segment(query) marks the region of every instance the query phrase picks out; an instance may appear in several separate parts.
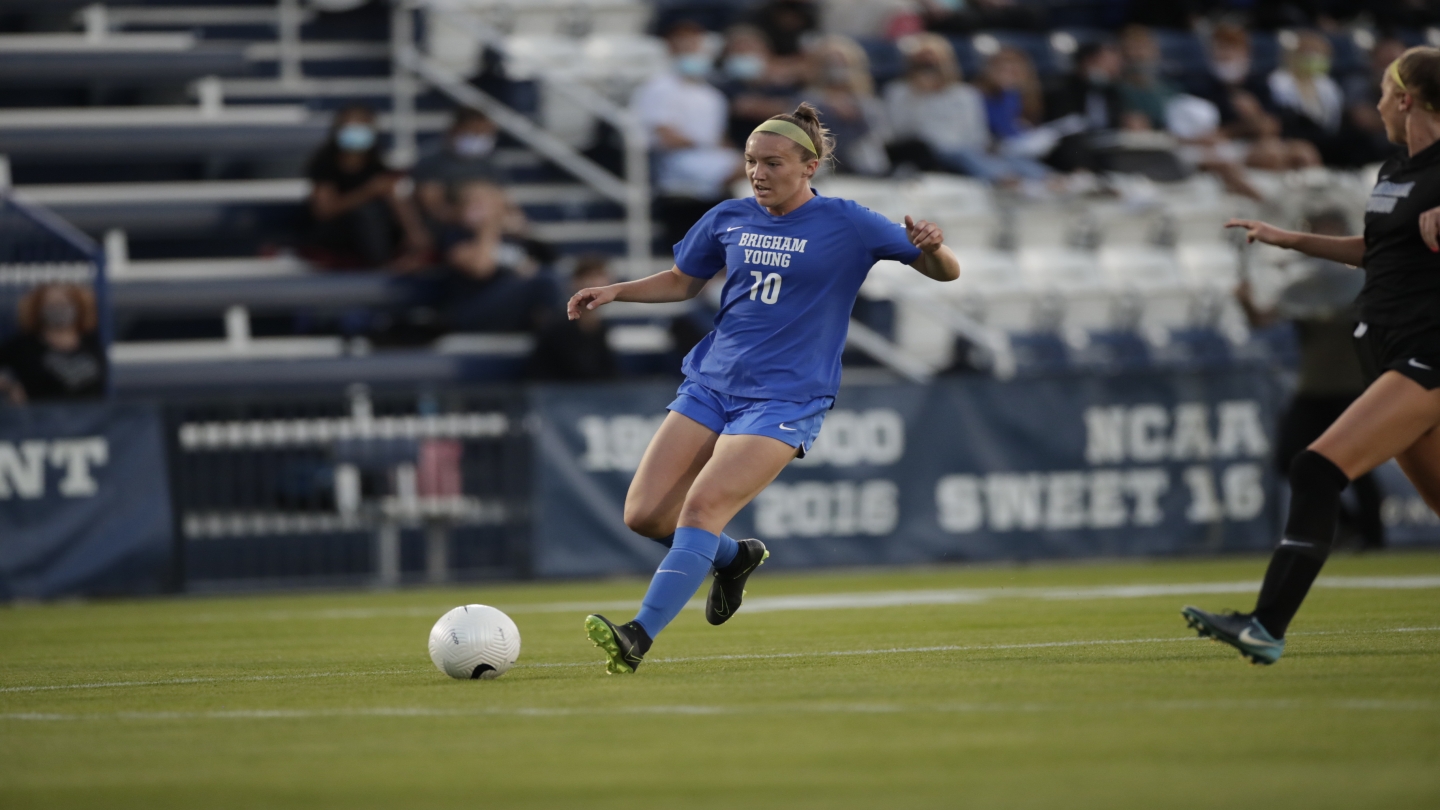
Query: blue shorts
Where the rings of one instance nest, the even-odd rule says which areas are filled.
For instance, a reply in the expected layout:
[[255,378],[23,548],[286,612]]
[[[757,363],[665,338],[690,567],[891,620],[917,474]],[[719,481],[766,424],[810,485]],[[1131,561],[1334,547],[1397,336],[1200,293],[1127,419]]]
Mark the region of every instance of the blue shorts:
[[805,402],[740,397],[719,392],[688,378],[678,389],[676,398],[666,409],[683,415],[720,434],[733,435],[758,435],[771,437],[798,449],[797,457],[803,458],[811,447],[820,430],[826,413],[833,406],[834,398],[827,395]]

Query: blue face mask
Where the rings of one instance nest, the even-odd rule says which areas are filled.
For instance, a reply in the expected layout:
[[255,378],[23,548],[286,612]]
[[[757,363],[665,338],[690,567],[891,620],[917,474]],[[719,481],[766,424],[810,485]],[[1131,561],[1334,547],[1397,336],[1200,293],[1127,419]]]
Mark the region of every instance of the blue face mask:
[[702,54],[696,53],[678,55],[674,61],[675,68],[680,75],[691,78],[702,78],[709,73],[712,61]]
[[343,151],[362,152],[370,149],[375,145],[376,134],[374,129],[367,124],[351,123],[341,127],[336,134],[336,143]]
[[753,80],[762,76],[765,70],[765,62],[762,57],[752,54],[736,54],[728,57],[724,63],[724,71],[731,78],[743,81]]

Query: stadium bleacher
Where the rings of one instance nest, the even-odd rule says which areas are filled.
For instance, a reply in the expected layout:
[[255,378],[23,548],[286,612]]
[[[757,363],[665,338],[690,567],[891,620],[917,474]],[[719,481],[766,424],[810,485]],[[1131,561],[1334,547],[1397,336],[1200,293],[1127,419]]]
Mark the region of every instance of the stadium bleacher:
[[[328,129],[330,110],[359,100],[381,109],[379,126],[401,161],[438,142],[458,93],[469,101],[477,91],[462,80],[482,66],[485,49],[499,53],[507,73],[505,98],[480,97],[521,114],[495,156],[510,192],[532,221],[533,235],[569,255],[595,251],[631,258],[621,271],[635,274],[666,266],[665,245],[652,245],[654,260],[635,262],[636,230],[624,178],[606,181],[581,154],[598,121],[622,108],[630,90],[665,65],[665,51],[648,26],[682,14],[719,24],[737,19],[732,4],[619,0],[532,3],[460,2],[370,3],[339,13],[301,2],[53,4],[32,19],[46,28],[0,35],[0,145],[18,198],[50,208],[108,246],[115,289],[117,384],[192,379],[202,358],[221,356],[262,364],[345,360],[380,374],[387,348],[354,344],[356,318],[309,318],[315,311],[367,311],[391,320],[417,299],[405,281],[314,272],[290,251],[305,196],[304,159]],[[1204,175],[1170,184],[1111,177],[1109,198],[1036,203],[961,177],[929,175],[913,179],[824,178],[822,191],[852,197],[895,219],[907,213],[939,222],[960,251],[969,279],[962,289],[926,295],[926,282],[879,270],[864,292],[873,301],[870,340],[852,348],[902,377],[955,367],[968,346],[983,345],[1005,373],[1028,373],[1122,356],[1129,362],[1211,363],[1247,350],[1248,330],[1227,293],[1241,271],[1241,254],[1219,227],[1228,217],[1260,212]],[[1103,35],[1105,5],[1051,3],[1052,30],[997,30],[948,35],[967,76],[1002,46],[1022,50],[1044,76],[1068,69],[1076,48]],[[1253,182],[1269,190],[1266,213],[1294,220],[1302,211],[1293,188],[1352,204],[1364,190],[1364,179],[1319,169],[1307,178],[1258,175]],[[481,341],[467,351],[495,357],[454,372],[454,347],[411,348],[465,379],[513,376],[517,341],[502,350]],[[617,344],[631,368],[657,368],[654,349],[667,341],[634,335],[661,330],[668,316],[629,313]],[[1156,30],[1168,73],[1183,77],[1207,70],[1200,38],[1192,31]],[[1362,67],[1370,31],[1331,33],[1337,71]],[[891,39],[861,40],[878,81],[899,75],[903,56]],[[1257,69],[1274,65],[1286,32],[1255,31],[1252,40]],[[265,321],[264,335],[238,343],[227,315],[241,310]],[[423,64],[402,68],[402,25],[410,31]],[[1257,251],[1247,271],[1260,277],[1276,264]],[[298,332],[285,334],[285,313],[307,313]],[[575,103],[576,88],[590,88],[595,108]],[[532,131],[540,141],[523,142],[514,133]],[[1118,355],[1096,347],[1129,346]],[[230,362],[215,374],[240,373]]]

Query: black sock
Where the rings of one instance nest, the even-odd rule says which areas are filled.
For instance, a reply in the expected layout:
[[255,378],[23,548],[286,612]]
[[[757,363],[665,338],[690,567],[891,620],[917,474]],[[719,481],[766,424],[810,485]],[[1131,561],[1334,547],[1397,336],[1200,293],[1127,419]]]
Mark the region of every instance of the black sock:
[[1290,468],[1292,496],[1284,535],[1269,564],[1253,615],[1275,639],[1282,638],[1322,567],[1334,540],[1340,505],[1340,494],[1349,481],[1342,471],[1328,459],[1314,451],[1306,450],[1296,457]]
[[672,547],[675,534],[673,532],[668,535],[658,538],[649,538],[667,548],[667,549]]

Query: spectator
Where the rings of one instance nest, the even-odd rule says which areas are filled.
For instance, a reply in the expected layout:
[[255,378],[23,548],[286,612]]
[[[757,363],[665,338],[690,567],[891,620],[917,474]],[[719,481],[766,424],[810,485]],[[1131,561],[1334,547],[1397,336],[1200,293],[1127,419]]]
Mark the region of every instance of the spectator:
[[706,52],[705,31],[693,22],[683,21],[673,26],[666,36],[671,58],[671,70],[654,77],[637,89],[631,101],[631,110],[647,131],[655,167],[654,179],[658,194],[657,209],[665,227],[667,241],[676,243],[707,210],[726,196],[728,181],[738,176],[743,163],[737,150],[723,145],[728,113],[725,95],[705,81],[712,69],[712,57]]
[[819,10],[814,0],[767,0],[752,13],[752,23],[764,32],[775,54],[784,57],[801,55],[805,36],[818,30]]
[[1345,115],[1345,97],[1338,84],[1329,75],[1331,67],[1331,43],[1324,35],[1314,31],[1303,31],[1298,34],[1295,46],[1285,54],[1283,66],[1269,75],[1268,84],[1274,106],[1279,111],[1284,136],[1311,141],[1327,165],[1350,166],[1362,165],[1380,158],[1384,153],[1367,135],[1351,126]]
[[[613,379],[618,376],[617,362],[608,342],[608,327],[599,310],[582,310],[579,318],[573,321],[563,318],[554,319],[537,334],[536,348],[530,358],[527,376],[533,379],[561,381],[593,381]],[[578,261],[570,280],[572,294],[587,287],[599,287],[612,283],[605,258],[598,256],[587,256]]]
[[1097,155],[1091,145],[1092,134],[1118,129],[1123,116],[1124,106],[1118,82],[1123,66],[1122,57],[1113,44],[1106,42],[1091,42],[1077,50],[1074,70],[1059,81],[1047,96],[1044,107],[1048,121],[1078,120],[1079,131],[1062,138],[1046,160],[1060,171],[1093,170],[1099,169]]
[[102,398],[105,394],[108,371],[105,352],[97,334],[98,316],[95,300],[91,290],[72,284],[44,284],[33,289],[22,298],[18,307],[19,333],[0,345],[0,395],[17,405],[32,401],[69,401]]
[[999,50],[987,60],[978,85],[983,94],[989,131],[996,141],[994,150],[1004,161],[1005,179],[1043,180],[1050,176],[1050,170],[1039,160],[1054,149],[1064,131],[1047,128],[1037,129],[1044,116],[1043,95],[1033,64],[1022,51],[1007,47]]
[[803,74],[803,63],[797,66],[796,60],[782,60],[775,57],[763,32],[752,26],[735,26],[728,31],[725,48],[721,55],[719,88],[729,100],[728,139],[731,144],[742,145],[756,126],[774,115],[789,112],[794,106],[794,97],[800,91]]
[[1159,45],[1148,28],[1137,25],[1129,25],[1120,34],[1120,50],[1124,64],[1120,85],[1124,114],[1121,128],[1135,130],[1165,130],[1167,126],[1166,106],[1179,91],[1161,76],[1161,57]]
[[[1288,471],[1292,460],[1324,432],[1366,388],[1367,383],[1352,337],[1356,318],[1354,300],[1364,282],[1364,273],[1334,261],[1307,257],[1301,274],[1282,289],[1274,307],[1258,307],[1248,282],[1237,287],[1236,296],[1253,327],[1265,328],[1285,319],[1293,323],[1300,346],[1300,366],[1294,397],[1282,416],[1277,434],[1275,463],[1282,473]],[[1360,537],[1364,548],[1378,548],[1384,545],[1384,526],[1379,514],[1383,495],[1372,472],[1352,482],[1358,508],[1342,513],[1342,523]],[[1344,212],[1325,211],[1310,218],[1309,232],[1330,236],[1348,236],[1351,232]]]
[[433,223],[458,224],[461,216],[457,198],[459,188],[471,182],[496,182],[498,178],[492,159],[498,138],[498,127],[482,113],[473,109],[461,108],[455,112],[444,142],[440,149],[420,159],[411,170],[411,177],[416,185],[416,198],[423,213]]
[[312,185],[308,206],[310,222],[303,239],[302,254],[324,267],[367,268],[390,266],[402,270],[416,270],[427,262],[432,242],[409,196],[403,174],[387,169],[381,158],[373,111],[361,106],[349,106],[337,112],[326,142],[312,157],[306,171]]
[[938,168],[971,175],[993,183],[1012,184],[1026,177],[1046,176],[1046,169],[1031,161],[990,153],[990,131],[984,99],[979,91],[961,81],[961,73],[952,47],[946,39],[936,34],[920,34],[901,40],[901,47],[906,56],[906,75],[886,86],[885,99],[894,136],[889,152],[895,162],[909,161],[924,169]]
[[887,175],[891,169],[884,145],[888,137],[888,123],[883,104],[876,98],[867,55],[853,39],[840,36],[825,36],[808,51],[810,82],[802,96],[819,109],[837,142],[836,166],[839,171],[868,175]]
[[1280,120],[1265,109],[1269,104],[1269,84],[1251,70],[1251,45],[1248,33],[1236,25],[1222,24],[1215,28],[1209,42],[1209,72],[1191,81],[1190,92],[1213,105],[1218,113],[1220,126],[1216,135],[1232,140],[1232,148],[1217,147],[1230,158],[1252,168],[1280,171],[1320,165],[1320,155],[1313,145],[1303,140],[1282,138]]
[[555,257],[549,247],[526,236],[527,224],[523,213],[498,185],[474,183],[461,187],[458,194],[461,223],[443,228],[440,242],[445,262],[450,272],[446,284],[447,322],[453,330],[471,332],[519,332],[541,328],[559,314],[560,292],[553,278],[541,268]]
[[946,39],[934,34],[919,34],[902,39],[898,44],[905,57],[905,74],[885,87],[884,98],[893,133],[888,151],[894,163],[911,162],[924,171],[944,167],[951,171],[972,173],[960,164],[961,155],[987,157],[990,138],[983,97],[977,89],[962,82],[961,72],[952,47]]

